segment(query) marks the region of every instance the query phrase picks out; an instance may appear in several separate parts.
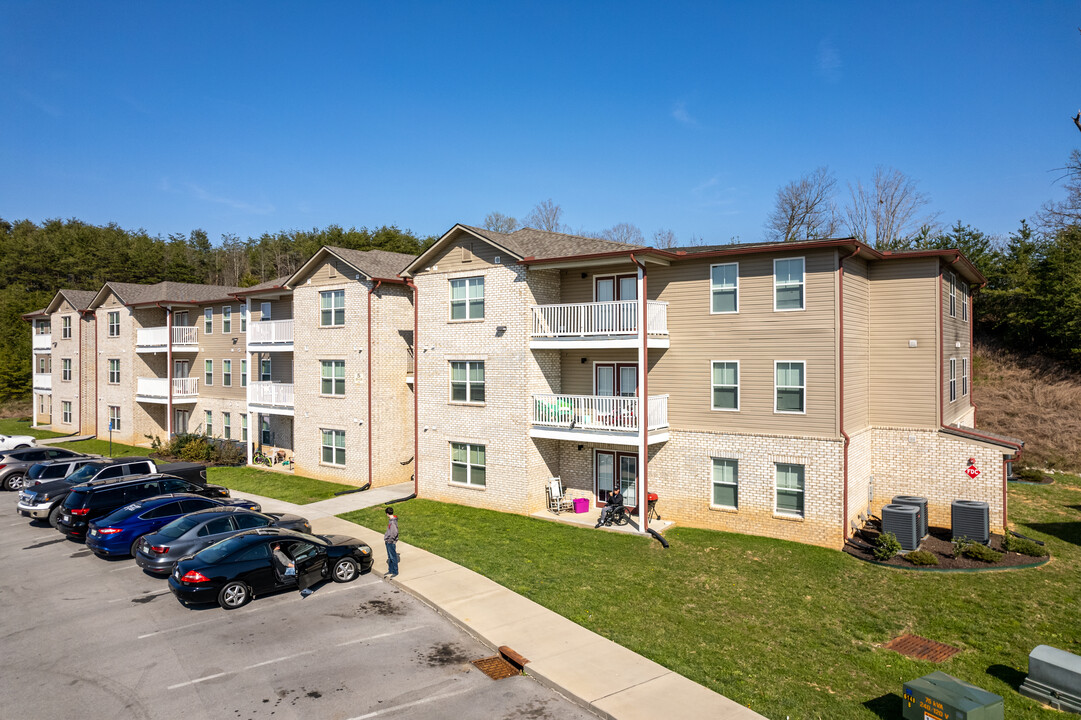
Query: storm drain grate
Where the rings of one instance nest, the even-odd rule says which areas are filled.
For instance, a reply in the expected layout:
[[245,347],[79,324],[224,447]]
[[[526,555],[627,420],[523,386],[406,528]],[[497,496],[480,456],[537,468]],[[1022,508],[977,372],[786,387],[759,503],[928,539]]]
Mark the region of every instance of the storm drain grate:
[[493,680],[498,680],[519,675],[520,670],[508,662],[500,655],[473,660],[472,664]]
[[958,648],[911,634],[905,634],[892,640],[883,647],[915,659],[936,662],[946,661],[961,650]]

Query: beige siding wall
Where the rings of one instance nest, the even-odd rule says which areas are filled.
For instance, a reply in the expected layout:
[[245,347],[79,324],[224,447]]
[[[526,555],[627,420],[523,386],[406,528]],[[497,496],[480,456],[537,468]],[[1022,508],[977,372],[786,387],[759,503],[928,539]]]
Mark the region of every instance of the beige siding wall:
[[[595,301],[595,284],[598,277],[608,277],[620,275],[637,275],[637,268],[633,263],[628,262],[600,269],[584,271],[570,270],[560,270],[561,289],[559,303],[583,303]],[[654,272],[651,268],[650,273]],[[582,277],[583,273],[586,277]]]
[[850,436],[868,427],[870,423],[870,332],[871,294],[868,265],[861,257],[845,259],[844,286],[844,326],[843,330],[844,352],[844,429]]
[[[958,423],[971,425],[971,422],[965,422],[971,414],[971,349],[970,340],[971,304],[969,297],[968,312],[968,320],[963,319],[964,310],[963,301],[968,292],[967,286],[959,275],[952,273],[955,296],[954,301],[954,315],[950,316],[950,301],[951,271],[944,263],[941,293],[942,297],[942,364],[941,373],[942,383],[943,423],[947,425]],[[950,359],[955,360],[956,384],[956,400],[950,402],[949,385]],[[963,387],[962,376],[967,363],[968,387]]]
[[458,238],[447,244],[443,251],[433,257],[428,266],[437,268],[434,272],[457,272],[482,269],[495,264],[498,257],[502,265],[513,261],[506,253],[464,232],[460,232]]
[[262,302],[268,302],[271,304],[270,313],[270,320],[284,320],[293,318],[293,297],[291,295],[283,297],[269,300],[259,298],[252,298],[251,302],[252,306],[251,311],[253,320],[258,321],[262,319]]
[[[199,306],[189,311],[192,319],[198,328],[199,351],[195,353],[174,353],[174,358],[192,359],[192,376],[199,378],[199,400],[246,401],[246,390],[241,385],[241,362],[245,357],[246,335],[240,331],[240,318],[239,303],[215,303]],[[232,315],[229,333],[223,332],[222,307],[232,307]],[[231,385],[224,385],[223,369],[225,360],[231,361],[232,367]],[[206,333],[204,312],[206,308],[210,308],[213,314],[212,333]],[[213,360],[213,376],[211,385],[206,384],[205,360]]]
[[[870,340],[870,422],[876,426],[914,427],[934,428],[938,423],[936,381],[937,349],[937,259],[915,258],[877,261],[870,264],[871,297]],[[909,347],[909,340],[916,340],[917,348]]]

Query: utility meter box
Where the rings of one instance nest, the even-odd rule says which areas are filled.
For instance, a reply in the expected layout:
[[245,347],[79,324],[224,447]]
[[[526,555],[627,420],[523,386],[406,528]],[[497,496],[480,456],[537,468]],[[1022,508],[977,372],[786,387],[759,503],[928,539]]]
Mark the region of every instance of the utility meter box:
[[938,671],[904,684],[903,713],[904,720],[1004,720],[1004,705],[1003,698],[942,672]]

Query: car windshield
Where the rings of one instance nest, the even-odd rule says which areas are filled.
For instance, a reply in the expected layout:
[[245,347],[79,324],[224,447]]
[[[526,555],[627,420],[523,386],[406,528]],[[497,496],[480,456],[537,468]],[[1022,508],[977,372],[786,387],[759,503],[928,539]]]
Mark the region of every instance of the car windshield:
[[102,469],[107,465],[100,463],[87,463],[69,476],[68,480],[75,483],[84,482],[90,480]]
[[250,542],[246,536],[234,536],[210,546],[196,554],[195,557],[201,561],[211,564],[216,563],[235,552],[248,546]]
[[171,522],[158,531],[158,535],[168,539],[175,539],[180,537],[204,521],[206,517],[189,516],[191,515],[180,518]]

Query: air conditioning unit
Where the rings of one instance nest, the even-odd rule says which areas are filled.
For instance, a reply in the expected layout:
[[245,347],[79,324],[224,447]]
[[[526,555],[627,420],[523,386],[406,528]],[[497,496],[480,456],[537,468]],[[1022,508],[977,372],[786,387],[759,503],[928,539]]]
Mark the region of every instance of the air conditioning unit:
[[894,534],[899,542],[903,550],[908,551],[916,550],[920,542],[921,521],[919,516],[920,510],[917,506],[898,504],[889,504],[882,507],[881,515],[883,532]]
[[922,539],[928,535],[928,503],[927,498],[918,496],[911,496],[904,495],[900,496],[896,496],[892,498],[892,504],[911,505],[919,507],[920,511],[920,538]]
[[990,540],[989,519],[989,507],[988,502],[958,499],[951,502],[951,526],[953,538],[964,537],[979,543],[988,544]]

